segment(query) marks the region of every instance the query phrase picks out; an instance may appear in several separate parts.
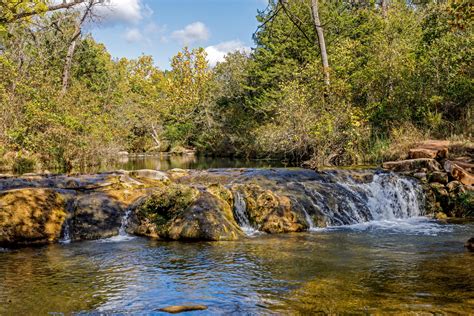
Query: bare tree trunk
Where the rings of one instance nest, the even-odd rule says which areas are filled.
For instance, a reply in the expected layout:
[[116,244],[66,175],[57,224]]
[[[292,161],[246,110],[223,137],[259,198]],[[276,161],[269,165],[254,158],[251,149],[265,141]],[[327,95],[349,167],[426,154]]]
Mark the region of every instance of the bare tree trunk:
[[387,16],[388,0],[381,0],[381,6],[382,14],[383,18],[386,18]]
[[63,70],[62,79],[62,87],[61,94],[64,95],[67,91],[68,85],[69,83],[70,71],[72,64],[72,62],[78,38],[80,34],[80,27],[79,30],[75,35],[69,45],[67,53]]
[[156,146],[159,150],[161,146],[161,142],[159,138],[159,134],[154,124],[152,122],[151,127],[152,130],[151,135],[156,144]]
[[62,77],[62,86],[61,95],[64,95],[67,91],[69,83],[70,73],[73,58],[78,40],[81,34],[81,28],[86,19],[90,13],[94,5],[98,3],[94,0],[90,0],[81,18],[77,21],[74,33],[70,41],[64,65]]
[[330,84],[330,78],[328,58],[327,53],[323,30],[319,16],[319,5],[318,0],[311,0],[311,8],[313,21],[317,34],[323,68],[325,84],[328,85]]

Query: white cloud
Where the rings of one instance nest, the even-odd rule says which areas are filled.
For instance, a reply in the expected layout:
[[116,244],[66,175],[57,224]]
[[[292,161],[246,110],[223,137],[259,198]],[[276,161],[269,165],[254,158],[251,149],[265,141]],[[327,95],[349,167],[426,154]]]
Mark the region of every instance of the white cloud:
[[246,53],[250,53],[251,49],[242,42],[238,40],[233,40],[231,41],[223,42],[216,45],[206,47],[205,50],[207,54],[207,58],[211,67],[213,67],[219,62],[224,61],[225,57],[228,53],[239,51]]
[[201,22],[195,22],[188,25],[183,29],[174,31],[171,36],[175,39],[181,42],[186,45],[196,42],[201,41],[205,41],[209,38],[210,34],[209,30],[205,24]]
[[164,34],[166,30],[166,25],[161,26],[152,22],[147,24],[140,28],[138,27],[127,28],[122,36],[126,39],[125,40],[131,43],[138,43],[148,45],[152,45],[158,41],[163,43],[166,42],[166,38]]
[[149,16],[153,13],[151,9],[147,6],[142,3],[142,0],[107,0],[103,2],[105,3],[98,6],[94,9],[94,13],[101,18],[103,22],[109,24],[122,23],[126,23],[133,24],[137,23],[145,17]]
[[127,29],[124,35],[124,38],[129,42],[140,42],[144,40],[145,39],[143,35],[140,31],[140,30],[136,28],[131,28],[133,29]]

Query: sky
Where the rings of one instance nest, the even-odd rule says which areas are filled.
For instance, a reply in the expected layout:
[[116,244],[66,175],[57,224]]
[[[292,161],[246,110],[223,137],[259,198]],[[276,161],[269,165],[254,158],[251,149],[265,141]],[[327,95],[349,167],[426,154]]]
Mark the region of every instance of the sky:
[[106,0],[106,6],[95,10],[100,19],[89,26],[88,30],[98,42],[104,43],[113,57],[120,57],[135,58],[143,54],[153,56],[155,64],[162,69],[170,69],[170,59],[185,46],[192,47],[205,47],[210,65],[214,66],[217,62],[222,61],[226,53],[238,50],[249,51],[253,44],[252,35],[257,27],[256,15],[258,10],[264,10],[268,0]]

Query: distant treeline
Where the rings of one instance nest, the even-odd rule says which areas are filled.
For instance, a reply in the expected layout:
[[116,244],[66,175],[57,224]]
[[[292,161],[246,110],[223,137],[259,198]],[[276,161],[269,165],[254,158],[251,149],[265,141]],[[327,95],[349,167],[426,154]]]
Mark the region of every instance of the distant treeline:
[[[169,72],[158,69],[149,55],[133,60],[113,59],[102,44],[96,42],[90,34],[83,34],[82,25],[92,14],[97,1],[86,1],[80,10],[57,10],[37,15],[32,5],[39,5],[41,12],[49,11],[45,1],[2,1],[0,20],[0,149],[0,165],[7,165],[22,157],[32,159],[44,166],[68,169],[75,165],[93,163],[116,152],[180,151],[184,148],[195,148],[202,154],[221,156],[270,157],[300,161],[311,159],[316,164],[352,164],[378,161],[394,153],[392,148],[427,137],[468,139],[473,134],[473,9],[468,0],[432,1],[336,1],[292,0],[270,1],[266,10],[258,13],[259,27],[254,35],[255,47],[250,54],[234,52],[214,68],[208,66],[205,50],[185,48],[174,57]],[[20,16],[23,11],[33,13]]]

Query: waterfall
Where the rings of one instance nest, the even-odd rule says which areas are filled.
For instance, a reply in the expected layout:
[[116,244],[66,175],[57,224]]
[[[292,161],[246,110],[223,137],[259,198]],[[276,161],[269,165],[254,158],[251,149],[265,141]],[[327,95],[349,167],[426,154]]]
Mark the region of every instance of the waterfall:
[[121,226],[120,226],[118,235],[109,238],[98,240],[98,242],[106,243],[111,242],[119,242],[128,241],[134,239],[135,237],[127,233],[126,230],[128,224],[129,218],[133,209],[132,205],[126,209],[126,210],[121,220]]
[[369,183],[359,184],[352,181],[348,183],[342,183],[341,185],[354,194],[360,197],[361,200],[365,201],[370,212],[370,220],[382,220],[405,219],[423,215],[423,193],[421,188],[414,180],[410,180],[390,173],[382,173],[380,174],[375,174],[372,181]]
[[71,242],[71,237],[69,221],[66,219],[63,225],[62,232],[62,237],[59,242],[63,244],[67,244]]
[[249,219],[247,215],[246,207],[246,203],[244,198],[241,193],[236,191],[235,193],[234,191],[234,215],[237,222],[241,228],[244,233],[249,236],[254,235],[258,232],[256,229],[251,226]]
[[121,225],[119,229],[119,233],[118,236],[128,236],[128,234],[126,231],[126,230],[128,223],[129,218],[132,211],[132,207],[128,207],[126,210],[124,215],[121,220]]
[[370,181],[357,181],[342,172],[327,175],[328,177],[323,180],[297,181],[286,185],[292,191],[303,192],[303,196],[299,195],[297,204],[301,209],[307,220],[312,218],[308,214],[315,215],[329,226],[339,226],[374,221],[404,219],[423,215],[423,208],[424,202],[422,188],[416,181],[390,173],[375,173]]

